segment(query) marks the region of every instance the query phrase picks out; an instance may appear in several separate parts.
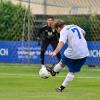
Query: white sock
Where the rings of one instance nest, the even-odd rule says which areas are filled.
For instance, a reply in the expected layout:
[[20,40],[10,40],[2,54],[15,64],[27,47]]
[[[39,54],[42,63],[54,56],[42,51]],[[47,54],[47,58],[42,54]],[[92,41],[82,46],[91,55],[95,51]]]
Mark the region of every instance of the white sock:
[[66,87],[74,78],[74,74],[70,72],[69,72],[66,77],[63,83],[62,82],[62,86]]
[[56,63],[56,65],[53,69],[54,72],[58,72],[63,68],[59,62],[57,65]]

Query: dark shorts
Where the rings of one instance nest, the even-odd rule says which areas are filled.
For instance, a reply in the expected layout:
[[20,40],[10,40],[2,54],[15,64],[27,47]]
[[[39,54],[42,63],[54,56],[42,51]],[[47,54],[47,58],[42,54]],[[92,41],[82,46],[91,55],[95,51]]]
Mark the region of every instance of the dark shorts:
[[81,68],[85,62],[87,57],[79,59],[72,59],[68,58],[63,55],[61,62],[65,65],[69,66],[68,67],[69,72],[74,72],[72,73],[79,72],[80,72]]

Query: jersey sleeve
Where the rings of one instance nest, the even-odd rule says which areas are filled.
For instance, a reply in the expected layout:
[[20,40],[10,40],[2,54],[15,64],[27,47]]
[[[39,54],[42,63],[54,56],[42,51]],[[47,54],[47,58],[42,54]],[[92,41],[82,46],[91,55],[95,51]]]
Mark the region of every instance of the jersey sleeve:
[[65,44],[67,41],[67,37],[68,31],[66,30],[61,30],[60,34],[59,43],[61,41]]

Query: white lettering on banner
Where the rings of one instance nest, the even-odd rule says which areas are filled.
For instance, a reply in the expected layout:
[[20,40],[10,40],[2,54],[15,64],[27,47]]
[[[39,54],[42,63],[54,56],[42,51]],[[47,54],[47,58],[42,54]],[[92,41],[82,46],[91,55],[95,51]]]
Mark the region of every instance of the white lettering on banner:
[[0,50],[0,56],[8,56],[8,49],[2,48]]
[[[38,58],[39,55],[40,57],[41,49],[40,47],[29,47],[31,48],[23,47],[18,47],[18,51],[17,52],[19,60],[20,59],[25,58],[25,59],[29,58],[29,57],[33,59],[33,58],[36,59]],[[49,52],[51,52],[51,49],[50,51],[46,51],[45,54],[45,55],[49,55]]]
[[18,55],[31,55],[31,56],[35,54],[35,52],[33,51],[27,52],[29,51],[18,51]]
[[25,58],[26,59],[30,57],[30,58],[34,59],[32,58],[37,59],[38,55],[40,55],[40,49],[42,48],[38,47],[29,47],[31,48],[23,47],[18,47],[18,52],[17,50],[18,58],[23,59],[21,58]]
[[90,57],[100,57],[100,50],[90,50],[89,53],[90,53]]
[[52,51],[48,50],[50,51],[46,51],[45,54],[46,55],[50,55],[48,54]]

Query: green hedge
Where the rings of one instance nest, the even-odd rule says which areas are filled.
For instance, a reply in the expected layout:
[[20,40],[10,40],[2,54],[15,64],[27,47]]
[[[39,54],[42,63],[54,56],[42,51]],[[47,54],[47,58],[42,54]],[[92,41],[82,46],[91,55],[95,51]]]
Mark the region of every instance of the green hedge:
[[[27,29],[28,31],[27,27],[28,29],[28,18],[29,18],[31,23],[30,24],[30,32],[32,33],[34,25],[34,18],[31,13],[20,5],[15,5],[10,2],[1,2],[0,5],[0,40],[5,40],[3,41],[10,40],[18,41],[22,39],[23,25],[25,22],[25,26],[24,30],[25,28],[24,32],[25,31],[23,35],[23,39],[26,40],[27,40],[28,36],[26,34],[28,33]],[[23,20],[24,18],[25,16],[25,21]]]

